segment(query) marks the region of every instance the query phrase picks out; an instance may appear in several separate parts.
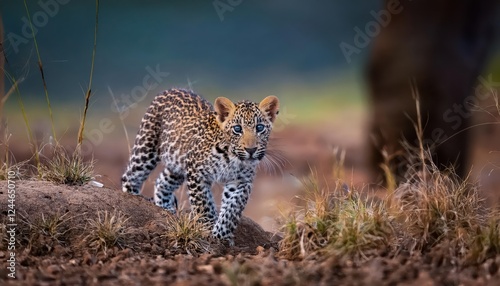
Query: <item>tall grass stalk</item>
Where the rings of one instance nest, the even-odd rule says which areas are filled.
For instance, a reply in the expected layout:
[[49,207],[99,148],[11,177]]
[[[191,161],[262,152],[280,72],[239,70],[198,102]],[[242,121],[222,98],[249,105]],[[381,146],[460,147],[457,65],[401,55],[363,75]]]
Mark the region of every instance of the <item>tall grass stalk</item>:
[[95,24],[94,35],[94,40],[92,56],[91,65],[90,76],[88,88],[85,97],[85,102],[83,115],[81,120],[79,129],[77,142],[77,146],[81,146],[83,139],[83,135],[85,124],[86,117],[88,109],[90,99],[91,95],[91,90],[93,75],[95,59],[96,50],[97,42],[98,20],[99,10],[99,0],[96,0]]
[[26,11],[31,31],[38,60],[38,64],[41,75],[44,90],[50,118],[51,122],[52,133],[54,140],[58,145],[57,138],[55,130],[55,126],[53,118],[53,115],[50,102],[47,86],[45,78],[43,66],[39,50],[37,41],[33,27],[33,25],[31,19],[31,15],[26,0],[23,0]]
[[[417,121],[414,125],[416,130],[416,134],[418,139],[419,145],[419,153],[420,159],[422,166],[423,169],[426,164],[426,162],[425,149],[423,143],[423,131],[421,114],[419,93],[415,79],[413,79],[410,83],[411,90],[412,92],[412,96],[415,101],[416,107],[417,117]],[[425,173],[424,171],[423,176],[424,181],[426,181],[426,171]]]

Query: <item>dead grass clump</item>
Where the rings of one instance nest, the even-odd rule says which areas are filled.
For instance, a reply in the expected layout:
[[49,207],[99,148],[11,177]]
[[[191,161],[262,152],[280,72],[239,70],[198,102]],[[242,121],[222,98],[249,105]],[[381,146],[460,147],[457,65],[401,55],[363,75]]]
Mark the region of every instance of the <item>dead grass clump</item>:
[[32,219],[26,214],[21,216],[21,221],[25,228],[21,233],[23,237],[20,241],[20,243],[27,242],[27,247],[30,253],[37,256],[49,254],[53,250],[55,246],[64,244],[66,241],[66,236],[71,229],[70,222],[73,218],[67,213],[62,214],[58,213],[46,215],[42,213],[40,217]]
[[342,184],[338,183],[334,190],[324,189],[318,189],[317,179],[311,178],[304,183],[306,187],[306,195],[303,199],[306,204],[305,209],[289,216],[286,220],[283,227],[284,237],[280,244],[280,255],[288,259],[301,259],[314,254],[329,256],[334,255],[357,260],[369,258],[370,254],[386,248],[391,245],[395,236],[394,219],[383,201],[379,202],[372,201],[362,198],[355,192],[348,192]]
[[89,246],[98,251],[102,249],[105,253],[110,248],[116,246],[123,247],[125,243],[125,237],[128,232],[127,222],[129,218],[121,212],[116,210],[112,212],[104,211],[97,211],[97,218],[93,219],[88,219],[88,234],[85,239]]
[[410,251],[426,251],[443,241],[450,242],[456,255],[463,256],[476,235],[477,227],[482,227],[487,219],[487,214],[478,193],[477,186],[470,183],[466,180],[459,179],[451,170],[447,173],[441,171],[432,162],[427,161],[426,165],[417,169],[410,168],[408,179],[395,190],[395,203],[400,211],[404,236],[402,240],[404,246]]
[[72,218],[67,217],[68,213],[62,215],[56,214],[47,216],[46,218],[44,214],[41,215],[41,218],[36,221],[35,226],[40,232],[57,240],[65,235],[69,230],[64,228],[64,224],[68,222]]
[[181,253],[186,253],[192,255],[205,252],[209,252],[210,248],[210,244],[209,240],[210,236],[210,229],[209,224],[205,223],[200,219],[199,215],[195,215],[189,212],[184,212],[180,211],[177,215],[168,215],[165,224],[165,232],[163,236],[168,240],[170,246],[174,251],[176,250]]
[[394,219],[383,201],[379,202],[372,201],[368,202],[364,201],[359,197],[355,197],[344,202],[339,207],[339,212],[338,221],[336,225],[337,233],[334,234],[334,239],[330,246],[335,253],[365,259],[372,254],[378,254],[382,251],[384,251],[392,246],[395,235]]
[[410,251],[429,252],[433,247],[443,244],[447,245],[452,259],[463,258],[467,255],[475,256],[477,261],[489,251],[498,252],[498,241],[495,237],[498,229],[492,226],[488,227],[486,223],[492,216],[485,207],[478,191],[478,186],[469,182],[469,178],[462,179],[458,177],[452,167],[445,171],[440,170],[432,160],[432,146],[424,146],[423,128],[418,91],[414,82],[412,82],[412,89],[416,104],[417,120],[414,125],[419,145],[413,148],[409,143],[402,142],[407,154],[408,166],[404,182],[399,185],[394,192],[394,206],[401,221],[402,234],[400,238],[401,248]]
[[53,157],[47,160],[41,167],[41,178],[53,182],[60,184],[73,185],[82,185],[92,180],[94,173],[95,160],[92,160],[88,162],[83,159],[83,157],[78,149],[70,155],[60,146],[56,146],[54,149]]

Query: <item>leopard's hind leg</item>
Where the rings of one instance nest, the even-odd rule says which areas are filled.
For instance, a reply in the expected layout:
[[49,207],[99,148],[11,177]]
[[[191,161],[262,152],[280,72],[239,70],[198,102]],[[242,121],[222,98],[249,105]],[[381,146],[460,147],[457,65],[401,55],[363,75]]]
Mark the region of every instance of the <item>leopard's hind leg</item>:
[[122,177],[122,191],[137,195],[139,194],[143,183],[147,178],[151,172],[156,166],[160,160],[158,152],[158,134],[152,121],[153,117],[151,113],[147,112],[142,121],[140,129],[136,137],[129,162],[125,172]]

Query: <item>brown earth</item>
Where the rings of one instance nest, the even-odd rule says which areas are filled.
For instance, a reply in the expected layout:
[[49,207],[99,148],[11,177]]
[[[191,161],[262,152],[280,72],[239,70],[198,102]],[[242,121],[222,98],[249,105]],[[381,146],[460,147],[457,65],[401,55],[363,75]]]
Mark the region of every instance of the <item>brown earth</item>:
[[[419,255],[400,254],[393,256],[383,253],[368,260],[357,263],[332,257],[311,257],[302,261],[291,261],[280,258],[278,248],[279,236],[265,231],[250,219],[244,217],[236,233],[235,246],[231,247],[212,242],[208,253],[190,255],[171,247],[162,236],[164,230],[161,226],[168,214],[142,198],[105,188],[97,188],[89,185],[78,187],[60,186],[45,182],[27,181],[16,181],[16,208],[18,225],[16,229],[16,279],[8,279],[7,260],[9,254],[4,230],[0,250],[0,285],[335,285],[339,284],[348,285],[500,285],[500,256],[488,260],[481,265],[458,266],[448,260],[446,247],[436,248],[430,253]],[[89,246],[84,239],[88,229],[88,220],[96,218],[98,212],[119,210],[129,217],[127,235],[121,246],[99,251]],[[63,234],[55,240],[43,235],[33,236],[28,225],[40,219],[65,215],[66,221],[61,225]],[[4,207],[7,200],[7,182],[0,182],[0,199]],[[7,219],[7,209],[2,207],[0,220],[5,226]]]

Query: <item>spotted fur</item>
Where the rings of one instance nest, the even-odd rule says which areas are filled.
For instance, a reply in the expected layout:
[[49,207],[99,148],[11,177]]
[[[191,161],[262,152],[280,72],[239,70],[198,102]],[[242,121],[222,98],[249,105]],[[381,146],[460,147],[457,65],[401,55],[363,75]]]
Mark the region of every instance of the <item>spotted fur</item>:
[[[256,167],[265,154],[273,123],[278,112],[279,102],[275,96],[268,96],[258,104],[248,101],[235,103],[224,97],[217,98],[214,106],[200,96],[185,90],[171,89],[156,96],[143,118],[139,131],[136,137],[130,160],[122,179],[122,191],[138,195],[145,179],[161,160],[166,167],[156,180],[154,199],[155,204],[175,214],[177,202],[173,192],[186,182],[192,210],[200,215],[202,219],[212,224],[212,236],[232,243],[235,230],[250,195]],[[218,214],[210,188],[214,182],[224,183],[221,207]]]

